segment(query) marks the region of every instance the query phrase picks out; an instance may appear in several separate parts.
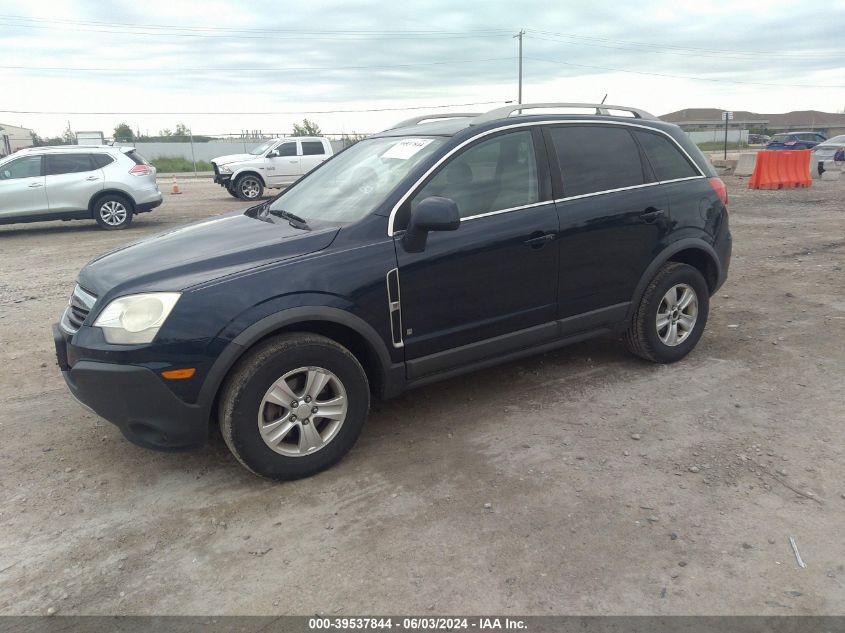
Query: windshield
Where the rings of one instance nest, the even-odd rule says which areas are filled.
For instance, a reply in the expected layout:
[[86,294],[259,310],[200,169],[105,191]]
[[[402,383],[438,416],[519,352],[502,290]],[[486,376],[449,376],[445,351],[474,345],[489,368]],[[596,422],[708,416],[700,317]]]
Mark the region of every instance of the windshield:
[[277,141],[275,140],[270,140],[256,147],[249,151],[249,154],[256,155],[262,155],[272,147]]
[[410,171],[443,144],[446,139],[427,137],[392,137],[366,139],[357,143],[332,159],[310,176],[279,196],[270,206],[271,211],[283,211],[298,216],[307,222],[349,223],[359,220],[374,211]]
[[845,145],[845,135],[840,135],[829,139],[823,142],[823,145],[828,146],[838,146]]

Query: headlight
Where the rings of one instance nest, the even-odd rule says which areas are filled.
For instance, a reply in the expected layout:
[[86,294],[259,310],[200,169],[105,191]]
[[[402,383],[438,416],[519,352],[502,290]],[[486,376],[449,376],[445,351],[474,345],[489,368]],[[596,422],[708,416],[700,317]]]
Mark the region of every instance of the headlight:
[[129,345],[151,343],[180,297],[180,293],[160,292],[125,296],[114,300],[101,312],[93,325],[102,329],[105,339],[108,343]]
[[230,174],[233,172],[232,171],[231,167],[227,166],[223,165],[225,166],[219,166],[219,172],[221,173]]

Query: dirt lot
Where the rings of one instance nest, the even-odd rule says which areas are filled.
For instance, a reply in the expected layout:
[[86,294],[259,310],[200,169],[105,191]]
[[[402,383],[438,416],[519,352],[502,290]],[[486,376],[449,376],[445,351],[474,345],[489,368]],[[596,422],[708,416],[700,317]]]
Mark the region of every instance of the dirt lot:
[[[191,220],[237,208],[239,203],[208,182],[183,182],[184,196],[166,196],[164,207],[143,216],[128,232],[104,233],[92,223],[52,223],[0,227],[0,613],[125,614],[421,613],[589,614],[602,613],[845,614],[845,465],[842,440],[845,435],[845,183],[815,182],[812,189],[780,192],[747,191],[744,180],[728,178],[735,245],[730,279],[713,301],[711,318],[702,342],[688,359],[672,367],[649,365],[630,356],[614,341],[592,342],[431,386],[377,406],[355,450],[334,469],[304,481],[277,485],[255,478],[238,465],[218,438],[196,453],[160,454],[133,447],[111,426],[71,401],[55,365],[49,328],[63,309],[78,270],[96,253]],[[807,568],[798,567],[787,537],[794,536]]]

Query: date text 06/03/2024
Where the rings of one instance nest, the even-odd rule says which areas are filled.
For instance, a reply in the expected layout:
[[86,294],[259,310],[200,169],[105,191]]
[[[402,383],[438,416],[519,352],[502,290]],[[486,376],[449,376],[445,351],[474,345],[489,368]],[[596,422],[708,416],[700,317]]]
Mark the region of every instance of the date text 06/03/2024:
[[491,617],[468,618],[452,617],[405,617],[400,620],[388,617],[347,617],[343,618],[310,618],[308,624],[310,630],[389,630],[393,628],[412,631],[425,630],[527,630],[526,622],[518,619]]

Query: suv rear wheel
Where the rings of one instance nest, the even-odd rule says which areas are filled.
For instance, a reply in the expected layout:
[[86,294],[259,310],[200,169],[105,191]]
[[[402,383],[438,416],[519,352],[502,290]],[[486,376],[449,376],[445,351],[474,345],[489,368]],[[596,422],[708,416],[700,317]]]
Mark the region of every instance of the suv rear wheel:
[[626,336],[627,347],[633,353],[652,362],[671,363],[679,360],[685,356],[695,347],[703,332],[709,312],[709,290],[703,275],[695,268],[686,264],[675,262],[668,262],[659,270],[646,289],[634,314]]
[[97,199],[93,207],[94,217],[101,228],[108,230],[113,230],[124,229],[130,226],[133,217],[134,207],[132,203],[126,198],[122,196],[114,194],[108,194]]
[[361,431],[369,410],[369,387],[366,374],[357,359],[345,348],[328,338],[313,334],[284,334],[271,339],[257,347],[238,363],[224,386],[219,408],[220,429],[226,443],[237,459],[251,471],[270,479],[285,480],[309,476],[334,464],[353,446]]
[[235,180],[234,189],[236,196],[244,200],[254,200],[260,197],[263,193],[263,185],[260,178],[252,174],[245,174],[240,176]]

